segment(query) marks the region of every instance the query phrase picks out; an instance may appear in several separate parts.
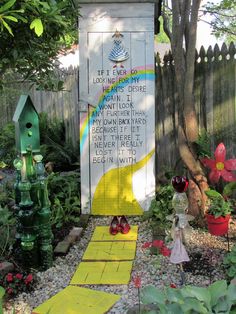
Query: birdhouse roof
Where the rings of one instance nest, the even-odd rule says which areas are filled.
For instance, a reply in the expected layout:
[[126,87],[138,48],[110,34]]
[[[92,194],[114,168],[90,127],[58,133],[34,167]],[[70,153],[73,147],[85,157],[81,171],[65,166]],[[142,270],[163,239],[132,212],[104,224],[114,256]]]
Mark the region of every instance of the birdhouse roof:
[[24,110],[27,106],[29,106],[34,110],[36,115],[38,116],[38,114],[35,108],[29,95],[21,95],[19,100],[14,114],[13,119],[14,122],[18,122],[19,121]]

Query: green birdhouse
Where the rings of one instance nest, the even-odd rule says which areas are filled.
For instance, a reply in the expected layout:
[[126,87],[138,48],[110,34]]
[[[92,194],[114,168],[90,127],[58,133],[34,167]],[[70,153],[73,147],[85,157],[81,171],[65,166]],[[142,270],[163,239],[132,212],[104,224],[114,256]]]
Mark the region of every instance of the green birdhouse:
[[16,147],[21,154],[25,154],[27,152],[27,148],[31,149],[34,154],[40,152],[40,147],[39,124],[39,119],[38,114],[33,104],[29,95],[21,95],[14,114],[13,119],[15,123]]

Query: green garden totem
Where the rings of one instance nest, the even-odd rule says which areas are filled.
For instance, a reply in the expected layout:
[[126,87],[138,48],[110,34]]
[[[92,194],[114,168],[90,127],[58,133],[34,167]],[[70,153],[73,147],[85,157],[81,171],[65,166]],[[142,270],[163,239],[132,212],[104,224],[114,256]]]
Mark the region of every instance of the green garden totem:
[[27,95],[22,95],[17,105],[13,120],[15,123],[16,141],[16,145],[19,156],[14,161],[14,166],[16,170],[15,195],[16,204],[19,208],[18,213],[18,217],[17,236],[19,240],[24,263],[26,267],[39,267],[45,270],[52,266],[53,260],[52,237],[53,239],[50,222],[50,203],[48,197],[47,185],[44,173],[45,171],[42,161],[43,157],[40,152],[39,116],[29,96]]

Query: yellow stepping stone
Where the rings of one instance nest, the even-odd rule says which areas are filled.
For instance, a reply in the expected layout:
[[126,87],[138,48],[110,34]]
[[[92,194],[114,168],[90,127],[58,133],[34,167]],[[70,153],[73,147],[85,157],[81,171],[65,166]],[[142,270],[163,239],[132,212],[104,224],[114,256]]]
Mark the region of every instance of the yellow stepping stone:
[[130,230],[128,234],[123,234],[119,232],[115,235],[111,235],[109,232],[109,226],[97,226],[94,231],[91,241],[136,241],[138,236],[138,226],[134,226],[132,225]]
[[79,287],[75,286],[68,286],[57,294],[48,300],[44,303],[33,310],[32,314],[95,314],[104,314],[119,300],[120,296],[118,295],[103,292]]
[[120,262],[81,262],[78,267],[74,275],[71,280],[70,284],[82,284],[80,285],[87,284],[128,284],[130,280],[130,276],[132,268],[132,261],[124,261]]
[[132,260],[135,258],[136,246],[136,242],[134,241],[122,241],[114,242],[116,241],[112,242],[90,242],[84,254],[82,259],[83,261],[87,260],[94,261],[92,260],[103,261],[113,261]]

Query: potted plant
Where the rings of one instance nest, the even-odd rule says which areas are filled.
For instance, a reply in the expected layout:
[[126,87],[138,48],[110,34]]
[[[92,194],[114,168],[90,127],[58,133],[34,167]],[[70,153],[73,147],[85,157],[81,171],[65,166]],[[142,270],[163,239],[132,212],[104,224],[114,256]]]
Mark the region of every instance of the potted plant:
[[218,192],[214,190],[209,190],[204,192],[208,196],[209,200],[209,205],[208,210],[206,214],[206,218],[208,226],[208,229],[211,234],[214,235],[220,236],[226,234],[228,231],[228,227],[229,223],[230,215],[232,211],[232,206],[230,201],[224,199],[224,197]]
[[[232,205],[230,200],[229,202],[229,198],[235,189],[236,185],[236,174],[232,171],[236,171],[236,159],[226,159],[226,149],[224,144],[220,143],[217,147],[214,153],[214,158],[202,158],[201,161],[204,166],[210,169],[209,178],[210,183],[214,186],[215,189],[206,191],[205,192],[208,197],[210,202],[208,210],[206,217],[208,224],[208,228],[211,234],[216,235],[225,235],[228,231],[228,223],[230,218],[230,214],[232,210]],[[224,186],[224,182],[222,181],[229,182],[228,184]]]

